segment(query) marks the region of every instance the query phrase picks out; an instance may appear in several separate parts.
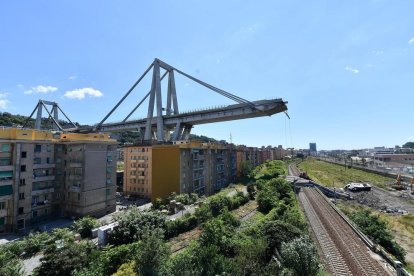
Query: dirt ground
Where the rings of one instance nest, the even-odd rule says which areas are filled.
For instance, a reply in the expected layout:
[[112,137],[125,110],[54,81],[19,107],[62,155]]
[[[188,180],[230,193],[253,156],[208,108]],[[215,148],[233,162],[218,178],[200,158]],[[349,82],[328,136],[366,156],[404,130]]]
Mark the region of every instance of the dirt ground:
[[354,193],[350,192],[354,200],[346,201],[342,200],[340,201],[346,204],[359,204],[370,207],[378,211],[383,212],[385,217],[389,224],[396,241],[406,250],[406,261],[412,266],[414,266],[414,240],[413,235],[414,228],[412,227],[412,223],[408,223],[404,218],[410,220],[414,214],[414,196],[407,191],[388,191],[374,186],[370,192],[358,192]]
[[372,190],[367,192],[350,192],[351,196],[355,199],[353,201],[363,205],[365,205],[377,210],[389,213],[398,213],[402,214],[406,212],[409,213],[414,214],[414,196],[407,191],[387,191],[381,188],[376,187],[372,187]]

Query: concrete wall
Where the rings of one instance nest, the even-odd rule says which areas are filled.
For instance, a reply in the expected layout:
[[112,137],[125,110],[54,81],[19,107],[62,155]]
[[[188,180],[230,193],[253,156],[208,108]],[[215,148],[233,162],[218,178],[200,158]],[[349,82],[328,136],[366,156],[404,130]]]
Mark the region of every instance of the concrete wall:
[[179,147],[161,147],[153,147],[152,154],[153,165],[152,166],[152,195],[151,199],[154,200],[159,197],[164,198],[171,194],[173,192],[180,193],[180,151]]

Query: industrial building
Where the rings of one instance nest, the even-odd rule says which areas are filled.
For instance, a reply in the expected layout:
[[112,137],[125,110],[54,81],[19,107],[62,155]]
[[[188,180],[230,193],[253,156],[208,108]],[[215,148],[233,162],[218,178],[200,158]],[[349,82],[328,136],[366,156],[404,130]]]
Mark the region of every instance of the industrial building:
[[99,216],[115,211],[116,205],[115,199],[116,155],[116,141],[111,139],[105,134],[68,134],[55,132],[13,128],[0,129],[0,232],[22,230],[45,219],[58,216],[77,217],[86,215]]

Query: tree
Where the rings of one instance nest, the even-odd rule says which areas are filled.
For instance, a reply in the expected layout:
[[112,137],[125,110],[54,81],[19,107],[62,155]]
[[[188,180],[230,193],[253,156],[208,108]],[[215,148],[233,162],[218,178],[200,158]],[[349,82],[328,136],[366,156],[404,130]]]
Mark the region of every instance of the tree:
[[19,276],[23,274],[23,266],[21,261],[16,256],[6,249],[2,248],[0,250],[0,275],[15,276]]
[[87,238],[91,237],[92,231],[92,229],[96,228],[98,225],[98,220],[89,216],[87,216],[75,221],[74,226],[75,231],[80,234],[82,238]]
[[203,231],[199,239],[200,245],[204,246],[213,245],[217,246],[222,254],[228,257],[234,256],[235,252],[235,228],[239,225],[239,221],[230,213],[227,211],[218,217],[206,222],[203,226]]
[[410,148],[414,149],[414,142],[408,142],[406,143],[401,147],[406,148]]
[[249,197],[252,201],[253,200],[256,192],[255,189],[255,185],[253,183],[249,183],[246,188],[249,195]]
[[395,242],[393,237],[386,222],[377,215],[373,214],[371,210],[367,209],[363,209],[363,210],[352,213],[350,217],[361,229],[364,233],[370,237],[374,242],[379,244],[384,247],[387,251],[395,256],[399,260],[404,263],[405,261],[405,256],[406,252],[399,244]]
[[112,275],[114,276],[138,276],[138,275],[135,271],[136,266],[136,262],[134,261],[130,261],[132,262],[125,263],[121,265],[117,272]]
[[148,229],[151,230],[161,229],[165,229],[166,216],[157,211],[149,211],[141,212],[138,208],[134,208],[118,216],[117,220],[119,224],[114,230],[109,237],[109,242],[114,245],[126,244],[141,240],[144,230]]
[[54,244],[48,246],[44,253],[44,255],[41,259],[41,265],[34,270],[34,275],[41,276],[47,276],[51,275],[62,276],[70,276],[88,266],[92,263],[96,262],[99,252],[95,245],[91,242],[73,243],[64,242],[62,245]]
[[310,276],[317,275],[320,267],[317,257],[317,252],[315,248],[311,242],[308,237],[300,237],[290,242],[282,244],[282,248],[281,252],[283,263],[287,267],[294,271],[294,275],[301,276]]
[[138,246],[139,249],[135,259],[138,275],[158,275],[162,267],[168,259],[170,254],[170,250],[163,240],[162,231],[158,230],[154,230],[146,229],[142,235],[142,239],[139,243]]
[[138,243],[131,243],[133,244],[119,245],[121,246],[112,247],[106,250],[100,255],[99,260],[99,269],[103,275],[111,275],[119,270],[120,266],[129,260],[133,260],[139,252],[139,247]]
[[214,245],[201,246],[198,242],[193,243],[182,252],[172,257],[165,265],[160,274],[164,276],[177,275],[187,276],[198,275],[235,275],[236,270],[232,261],[221,254],[219,248]]
[[261,232],[263,236],[267,241],[266,259],[269,261],[273,254],[274,256],[276,249],[279,253],[283,242],[288,242],[296,238],[301,236],[301,231],[297,228],[291,225],[281,221],[268,220],[264,222],[261,228]]

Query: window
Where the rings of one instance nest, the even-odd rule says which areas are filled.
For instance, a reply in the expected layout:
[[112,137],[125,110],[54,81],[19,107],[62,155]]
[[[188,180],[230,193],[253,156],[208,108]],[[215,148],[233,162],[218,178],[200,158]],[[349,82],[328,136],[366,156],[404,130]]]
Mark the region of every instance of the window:
[[21,172],[25,172],[26,170],[26,165],[21,165],[21,170],[20,168]]
[[11,159],[9,158],[0,158],[0,166],[7,166],[11,165]]
[[27,153],[28,152],[24,151],[22,152],[21,153],[21,158],[26,158],[27,157]]
[[0,187],[0,196],[10,195],[14,192],[13,191],[12,185],[3,185],[1,186]]
[[24,227],[25,221],[24,219],[19,219],[17,222],[17,228],[19,229],[23,229],[25,226]]
[[41,152],[41,145],[35,145],[34,152]]
[[0,210],[1,210],[5,209],[6,203],[4,202],[0,202]]
[[51,151],[51,145],[46,145],[46,151],[49,152]]
[[10,144],[2,144],[1,147],[1,151],[4,152],[9,152],[10,150]]
[[24,214],[24,207],[19,207],[18,212],[19,215]]
[[36,218],[38,214],[37,210],[33,210],[32,213],[32,218]]
[[78,200],[79,202],[81,198],[81,194],[79,192],[78,194],[77,198],[78,196]]
[[25,198],[25,197],[24,193],[19,193],[19,200],[24,200]]
[[82,176],[82,168],[74,168],[74,175],[78,176]]
[[41,164],[41,158],[40,157],[36,157],[35,159],[34,157],[33,163],[36,164]]
[[49,164],[50,164],[50,158],[48,156],[46,159],[46,163]]

